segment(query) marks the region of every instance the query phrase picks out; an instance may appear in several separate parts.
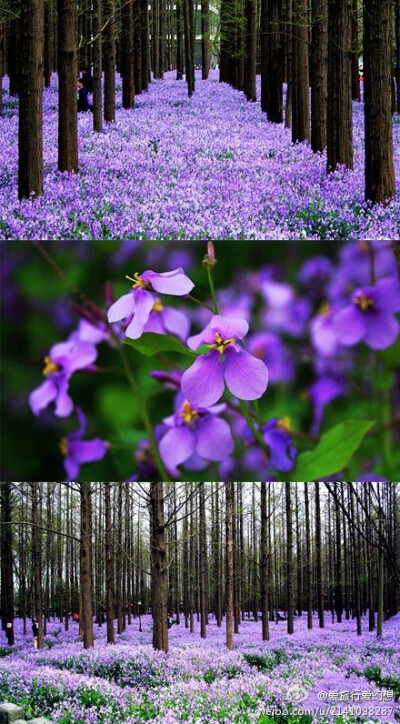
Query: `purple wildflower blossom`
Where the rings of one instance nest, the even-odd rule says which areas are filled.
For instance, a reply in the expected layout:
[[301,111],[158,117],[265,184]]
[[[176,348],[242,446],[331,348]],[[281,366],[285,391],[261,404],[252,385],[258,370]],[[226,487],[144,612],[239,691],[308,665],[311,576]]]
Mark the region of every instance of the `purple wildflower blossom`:
[[294,466],[297,454],[297,450],[292,443],[291,427],[289,418],[272,418],[262,429],[264,439],[270,450],[270,462],[273,467],[280,471],[286,472],[292,470]]
[[178,395],[179,402],[176,413],[163,421],[167,429],[159,444],[160,453],[167,467],[175,472],[176,466],[183,463],[190,469],[201,469],[206,466],[205,460],[219,462],[226,460],[233,452],[234,444],[230,428],[226,421],[216,416],[225,409],[225,405],[216,405],[207,409],[200,407],[191,406],[188,401],[183,399],[182,395]]
[[113,323],[129,317],[133,317],[126,330],[126,336],[133,339],[137,339],[142,335],[144,327],[148,321],[156,301],[152,293],[167,294],[175,296],[183,296],[187,294],[193,289],[194,285],[184,273],[182,268],[178,268],[169,272],[159,273],[148,270],[141,274],[135,273],[133,281],[133,291],[124,295],[111,305],[108,311],[108,321]]
[[36,416],[51,403],[55,401],[55,414],[59,417],[66,417],[71,414],[74,406],[73,402],[68,393],[69,380],[75,371],[87,368],[94,362],[97,356],[97,349],[93,344],[79,339],[73,333],[68,341],[56,344],[50,349],[49,355],[45,357],[45,366],[43,372],[46,379],[42,384],[31,392],[29,396],[29,405]]
[[395,342],[399,332],[399,323],[393,314],[400,311],[400,284],[394,277],[388,277],[378,281],[376,286],[367,286],[357,289],[352,295],[351,304],[339,310],[334,319],[334,326],[339,342],[345,346],[352,346],[364,340],[371,349],[383,349],[389,347]]
[[185,342],[189,333],[190,327],[190,323],[188,318],[184,312],[174,308],[166,307],[158,299],[154,302],[150,316],[143,328],[143,332],[151,332],[161,334],[171,334],[178,337]]
[[225,383],[232,394],[240,399],[253,400],[261,397],[267,388],[268,382],[268,370],[264,363],[247,352],[237,343],[236,339],[241,340],[247,334],[249,326],[246,320],[230,318],[215,314],[202,332],[188,339],[188,346],[194,350],[204,344],[208,346],[209,350],[207,354],[201,354],[191,367],[185,371],[182,377],[182,392],[191,405],[205,407],[209,407],[218,401],[224,392]]
[[106,454],[108,447],[108,443],[98,438],[91,440],[83,440],[81,439],[85,431],[86,425],[86,419],[84,413],[77,407],[77,412],[79,420],[79,427],[77,431],[62,439],[60,445],[61,451],[64,456],[64,466],[69,480],[76,480],[79,475],[80,465],[84,463],[96,461],[102,459]]

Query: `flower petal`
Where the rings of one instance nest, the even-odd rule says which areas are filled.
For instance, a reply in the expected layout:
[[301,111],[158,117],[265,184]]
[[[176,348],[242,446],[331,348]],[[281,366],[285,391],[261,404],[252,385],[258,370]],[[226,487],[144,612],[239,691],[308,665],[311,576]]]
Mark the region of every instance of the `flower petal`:
[[74,406],[72,399],[69,396],[67,392],[69,383],[68,378],[64,377],[59,380],[58,387],[58,393],[56,401],[55,415],[59,417],[68,417],[72,413]]
[[64,457],[64,467],[66,471],[67,475],[67,482],[76,481],[79,475],[80,468],[79,464],[70,456]]
[[338,311],[333,318],[333,325],[339,342],[345,346],[351,346],[356,344],[364,338],[367,328],[365,316],[352,304]]
[[196,438],[192,430],[185,425],[168,430],[162,438],[159,444],[159,449],[161,457],[168,468],[172,468],[182,463],[190,457],[195,451]]
[[52,402],[57,397],[57,388],[52,379],[47,379],[38,387],[31,392],[29,396],[29,404],[32,411],[36,416]]
[[196,430],[197,436],[197,440],[196,451],[200,456],[212,461],[222,461],[227,459],[232,453],[234,448],[234,444],[230,428],[228,424],[225,420],[210,415],[199,423]]
[[396,341],[399,331],[399,323],[395,317],[389,312],[382,310],[376,310],[366,318],[367,331],[365,335],[364,340],[371,348],[377,350],[384,349],[392,345]]
[[267,387],[269,377],[268,370],[262,360],[256,358],[245,351],[236,351],[232,348],[228,347],[225,352],[226,362],[224,366],[224,371],[225,381],[230,391],[237,397],[244,400],[252,400],[260,398],[264,393]]
[[218,401],[224,392],[224,387],[223,364],[221,363],[219,353],[215,351],[211,351],[208,355],[200,355],[191,367],[183,373],[181,382],[182,390],[185,397],[191,405],[205,407],[209,407]]
[[190,293],[194,286],[193,282],[185,275],[182,268],[178,268],[169,272],[159,273],[148,270],[144,272],[140,276],[151,284],[154,290],[160,293],[168,294],[176,296],[182,296]]
[[187,317],[184,313],[177,309],[169,307],[165,307],[161,312],[161,318],[167,332],[176,336],[185,342],[189,333],[190,323]]
[[224,339],[236,338],[241,339],[247,334],[249,327],[248,322],[244,319],[227,317],[220,315],[214,315],[210,321],[210,328],[219,332]]
[[120,297],[117,301],[112,304],[107,313],[107,318],[110,323],[116,322],[126,318],[130,316],[134,313],[135,307],[135,295],[131,292]]
[[144,326],[148,320],[154,304],[153,296],[145,290],[140,289],[136,291],[135,298],[135,311],[134,316],[125,333],[128,338],[137,339],[142,335]]
[[69,437],[68,441],[69,447],[69,457],[71,457],[78,463],[86,463],[102,459],[106,454],[108,447],[106,442],[98,438],[86,441],[72,440]]
[[378,281],[375,291],[375,296],[380,308],[393,312],[400,312],[400,285],[399,280],[394,277],[388,277]]

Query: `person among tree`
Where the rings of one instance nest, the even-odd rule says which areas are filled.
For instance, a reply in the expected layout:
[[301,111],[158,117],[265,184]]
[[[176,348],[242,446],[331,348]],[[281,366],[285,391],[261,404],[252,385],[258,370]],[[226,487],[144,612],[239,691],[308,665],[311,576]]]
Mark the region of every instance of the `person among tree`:
[[169,630],[174,624],[177,624],[177,621],[175,620],[170,616],[168,616],[167,621],[167,625]]
[[90,69],[84,68],[82,68],[81,73],[81,80],[88,93],[93,93],[93,78],[91,74]]
[[34,647],[36,648],[38,647],[38,643],[39,625],[37,619],[34,619],[32,623],[32,630],[34,643]]
[[8,644],[11,646],[13,643],[13,622],[8,622],[6,625],[6,633]]
[[83,84],[82,79],[78,79],[77,108],[78,112],[89,112],[88,92],[87,88]]
[[73,620],[78,623],[79,621],[79,615],[76,611],[73,615]]

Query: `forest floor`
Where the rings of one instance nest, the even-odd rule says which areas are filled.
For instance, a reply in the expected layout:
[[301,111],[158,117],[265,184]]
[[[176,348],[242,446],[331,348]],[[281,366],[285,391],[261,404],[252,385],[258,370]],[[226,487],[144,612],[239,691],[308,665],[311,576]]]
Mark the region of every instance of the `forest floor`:
[[294,724],[365,722],[399,722],[400,672],[400,614],[385,623],[383,638],[377,641],[376,632],[368,632],[368,621],[363,617],[363,634],[358,638],[354,619],[333,624],[327,612],[325,629],[320,630],[315,616],[313,630],[307,630],[306,616],[295,618],[295,635],[287,636],[285,622],[271,623],[271,641],[262,643],[261,622],[245,619],[235,637],[235,651],[226,651],[224,626],[220,630],[211,616],[206,640],[200,640],[199,622],[195,621],[195,632],[191,635],[182,623],[170,628],[170,654],[153,651],[151,644],[151,616],[142,616],[140,633],[138,618],[118,637],[115,647],[105,644],[106,626],[95,626],[95,649],[83,651],[77,624],[72,624],[67,634],[58,622],[49,623],[44,650],[34,650],[28,620],[28,635],[22,635],[22,621],[16,621],[16,644],[10,656],[2,631],[0,642],[0,700],[14,701],[24,706],[26,715],[46,714],[59,724],[115,724],[122,722],[133,724],[148,721],[170,724],[183,721],[204,724],[215,721],[223,723]]
[[283,239],[397,239],[400,234],[400,116],[394,116],[395,159],[398,189],[396,199],[386,207],[369,208],[364,203],[364,152],[363,103],[353,103],[355,172],[340,170],[326,177],[326,155],[314,154],[307,143],[291,144],[291,130],[267,121],[258,103],[246,102],[244,94],[218,82],[218,71],[211,71],[209,81],[201,81],[199,71],[194,96],[188,99],[186,83],[175,80],[175,72],[167,72],[164,80],[152,81],[148,92],[137,95],[134,109],[124,110],[121,106],[121,82],[118,76],[116,123],[104,125],[103,133],[94,133],[92,114],[79,114],[78,123],[80,171],[75,176],[57,172],[57,139],[58,95],[55,75],[50,88],[44,90],[44,196],[33,203],[29,200],[19,203],[17,197],[18,101],[3,90],[4,111],[0,121],[0,239],[162,239]]

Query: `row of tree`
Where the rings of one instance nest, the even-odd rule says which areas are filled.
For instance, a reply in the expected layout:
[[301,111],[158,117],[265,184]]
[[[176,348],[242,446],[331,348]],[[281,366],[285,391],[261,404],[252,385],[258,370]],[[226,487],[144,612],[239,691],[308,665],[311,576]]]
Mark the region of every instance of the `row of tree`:
[[37,618],[39,626],[38,643],[42,647],[48,621],[56,617],[68,631],[73,613],[78,613],[85,648],[94,646],[94,620],[101,626],[106,622],[108,643],[115,643],[115,621],[119,634],[139,615],[150,610],[153,616],[153,646],[168,651],[168,615],[194,632],[195,616],[200,622],[201,637],[206,639],[209,617],[214,616],[219,627],[225,618],[227,648],[233,648],[233,635],[246,617],[260,622],[260,638],[268,641],[271,622],[286,618],[288,635],[294,632],[295,617],[306,615],[308,628],[313,626],[313,612],[318,612],[319,627],[324,627],[326,616],[337,622],[353,618],[358,635],[362,633],[362,615],[368,613],[369,629],[381,637],[384,619],[397,613],[400,603],[400,536],[399,532],[400,496],[395,484],[254,483],[146,483],[1,483],[1,619],[12,646],[14,615],[22,617],[26,633],[28,618]]
[[[352,99],[360,100],[360,86],[358,72],[361,27],[364,75],[365,127],[365,197],[372,202],[384,203],[395,195],[395,182],[392,125],[392,111],[400,112],[400,0],[363,0],[325,0],[220,0],[219,17],[219,45],[220,79],[245,92],[249,101],[256,99],[256,72],[261,72],[261,108],[272,122],[283,122],[283,81],[287,82],[285,125],[292,126],[292,141],[309,141],[314,152],[327,150],[327,171],[333,171],[339,166],[353,168]],[[18,193],[20,199],[43,194],[42,129],[42,99],[43,79],[48,86],[52,70],[57,70],[59,82],[58,165],[60,171],[78,172],[76,85],[79,57],[82,65],[93,66],[93,121],[95,131],[102,131],[102,107],[106,122],[115,121],[115,70],[122,74],[122,103],[124,108],[134,107],[135,94],[147,90],[152,70],[154,78],[162,78],[165,68],[177,67],[178,78],[186,71],[189,97],[193,94],[195,86],[194,64],[196,36],[194,0],[176,0],[175,4],[152,0],[150,7],[146,0],[94,0],[90,4],[69,0],[58,0],[55,9],[52,0],[9,0],[10,6],[0,17],[0,75],[10,74],[10,94],[19,93],[19,154]],[[201,1],[202,77],[207,79],[210,66],[210,0]],[[104,72],[104,105],[101,82]]]

